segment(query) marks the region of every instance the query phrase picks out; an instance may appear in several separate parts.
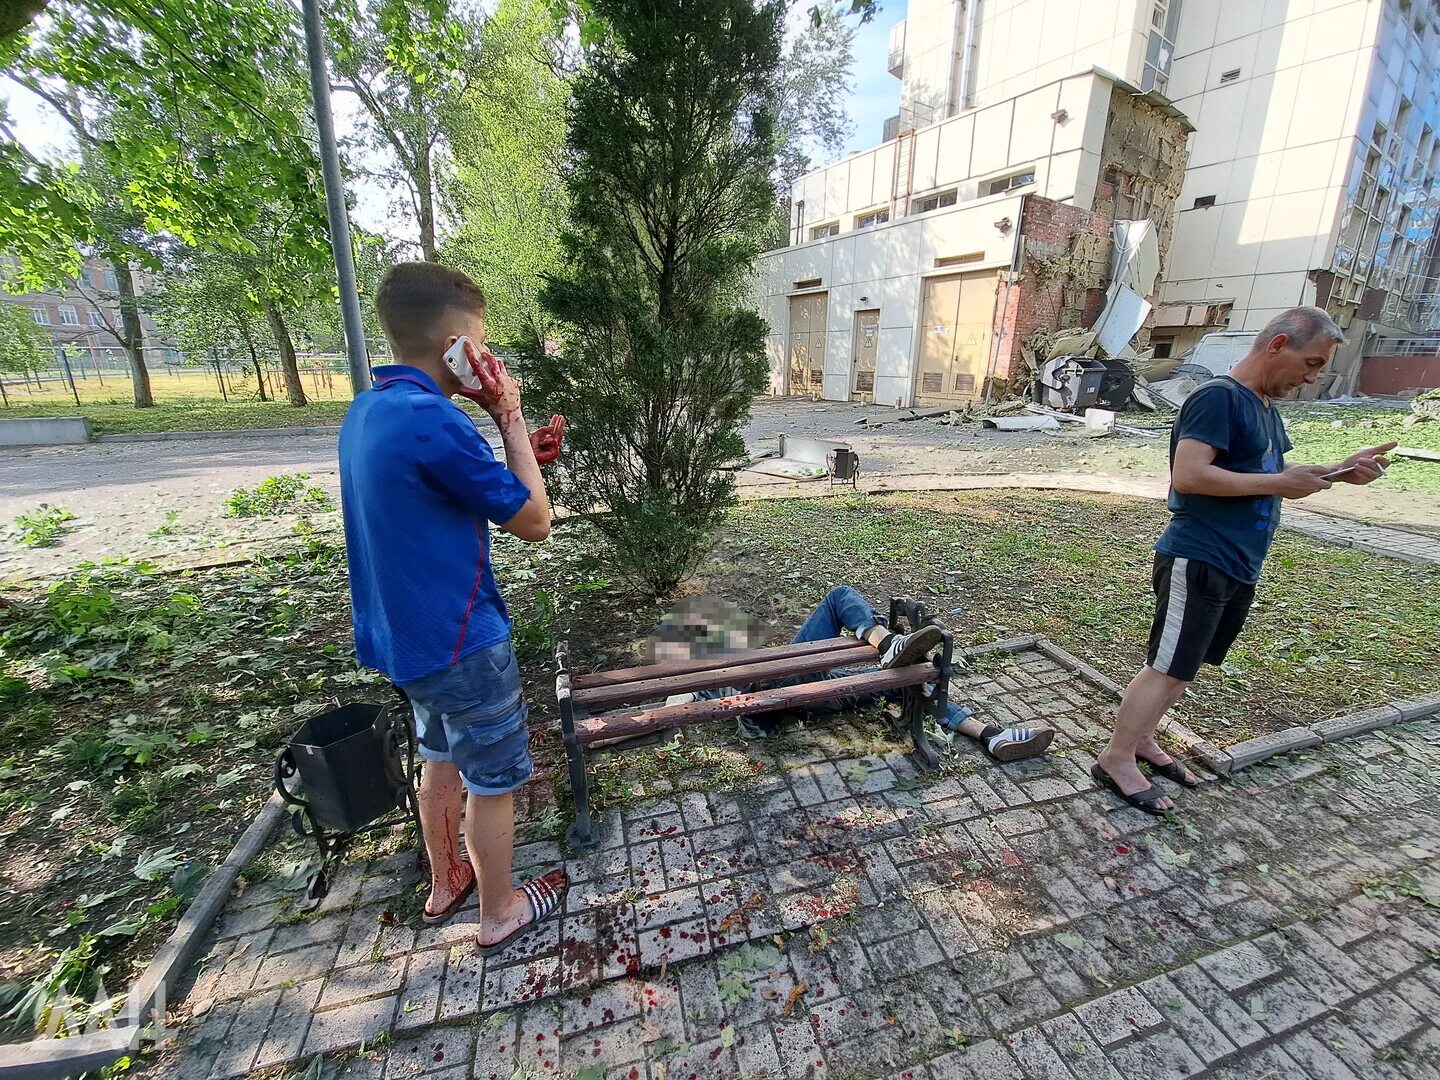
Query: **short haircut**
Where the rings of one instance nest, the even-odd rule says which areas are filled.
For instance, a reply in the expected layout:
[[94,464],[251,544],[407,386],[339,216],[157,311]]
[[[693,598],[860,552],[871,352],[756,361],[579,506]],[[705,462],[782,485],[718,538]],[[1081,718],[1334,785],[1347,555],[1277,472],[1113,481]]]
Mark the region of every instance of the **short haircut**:
[[375,303],[380,322],[393,347],[400,353],[423,352],[443,335],[442,323],[447,313],[455,310],[484,316],[486,305],[483,289],[464,272],[431,262],[407,262],[394,265],[386,273],[377,291]]
[[1300,306],[1285,311],[1271,319],[1257,335],[1253,348],[1263,350],[1277,335],[1286,334],[1290,348],[1302,349],[1321,339],[1343,344],[1344,336],[1339,326],[1331,316],[1320,308],[1311,306]]

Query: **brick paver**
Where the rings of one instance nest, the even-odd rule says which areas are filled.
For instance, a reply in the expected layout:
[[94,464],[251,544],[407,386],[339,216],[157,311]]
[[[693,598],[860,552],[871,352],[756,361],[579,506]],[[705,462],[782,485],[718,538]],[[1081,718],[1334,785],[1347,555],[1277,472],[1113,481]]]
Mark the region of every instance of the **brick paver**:
[[[282,894],[254,891],[232,901],[180,1013],[192,1010],[146,1075],[202,1080],[321,1059],[325,1077],[608,1077],[1032,1077],[1065,1080],[1192,1077],[1440,1078],[1440,855],[1433,805],[1440,792],[1440,719],[1424,719],[1255,765],[1238,779],[1180,793],[1184,819],[1161,823],[1095,790],[1087,773],[1113,706],[1093,687],[1037,652],[978,663],[955,690],[994,715],[1029,713],[1059,732],[1050,756],[1002,767],[963,746],[938,778],[917,774],[903,750],[856,758],[841,748],[872,736],[846,723],[747,748],[764,767],[749,788],[668,796],[610,816],[600,849],[567,861],[577,882],[560,920],[511,952],[484,962],[469,947],[466,921],[446,935],[393,924],[396,895],[412,881],[394,857],[336,877],[347,885],[316,920],[286,919]],[[562,854],[552,845],[530,845],[521,861],[540,866]]]

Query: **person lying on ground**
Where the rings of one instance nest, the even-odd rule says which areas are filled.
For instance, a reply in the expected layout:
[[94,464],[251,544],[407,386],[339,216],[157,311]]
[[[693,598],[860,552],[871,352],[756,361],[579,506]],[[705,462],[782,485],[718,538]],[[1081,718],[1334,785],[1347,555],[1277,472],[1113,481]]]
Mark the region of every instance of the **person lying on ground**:
[[[927,624],[908,634],[894,633],[882,624],[873,607],[852,586],[840,586],[831,590],[792,638],[792,645],[834,638],[846,631],[878,649],[881,669],[906,666],[923,661],[942,644],[941,629]],[[1054,738],[1053,730],[1042,728],[1006,728],[976,719],[971,710],[950,700],[942,726],[976,741],[989,756],[1001,762],[1021,760],[1043,754]],[[897,701],[902,691],[888,691],[882,694],[858,695],[805,707],[799,714],[808,717],[828,717],[861,709],[884,700]],[[781,730],[794,714],[739,716],[739,732],[745,739],[757,739]],[[843,670],[791,677],[762,684],[764,690],[839,677],[848,673]],[[698,699],[713,699],[746,692],[746,688],[724,688],[669,698],[667,704],[679,704]]]
[[[397,363],[376,368],[374,388],[359,395],[345,417],[339,440],[342,503],[357,654],[362,665],[381,670],[406,695],[414,711],[419,755],[426,761],[418,794],[423,838],[431,869],[431,891],[422,916],[429,925],[446,921],[478,887],[480,918],[476,942],[484,954],[495,952],[557,910],[569,881],[558,869],[513,888],[514,793],[532,774],[525,706],[508,614],[490,568],[490,523],[528,542],[544,541],[550,530],[550,507],[539,463],[558,457],[565,422],[559,417],[535,433],[526,433],[518,386],[485,345],[485,294],[466,274],[429,262],[392,266],[377,291],[376,308]],[[459,394],[481,403],[500,429],[507,461],[500,463],[468,414],[449,398]],[[467,390],[442,357],[463,336],[480,388]],[[458,847],[462,799],[466,794],[463,857]]]
[[1206,382],[1186,400],[1173,426],[1170,449],[1171,481],[1168,506],[1173,518],[1155,546],[1153,581],[1156,605],[1148,643],[1147,662],[1126,689],[1110,739],[1091,771],[1095,781],[1141,810],[1156,816],[1174,808],[1175,803],[1140,770],[1142,761],[1157,775],[1184,786],[1196,786],[1198,778],[1161,748],[1155,738],[1160,720],[1182,697],[1204,663],[1220,666],[1247,619],[1261,569],[1279,522],[1282,500],[1303,498],[1341,482],[1363,486],[1383,475],[1393,443],[1366,448],[1335,464],[1286,466],[1284,454],[1292,448],[1274,401],[1316,380],[1344,338],[1337,324],[1320,308],[1297,307],[1279,314],[1258,333],[1249,352],[1229,373]]

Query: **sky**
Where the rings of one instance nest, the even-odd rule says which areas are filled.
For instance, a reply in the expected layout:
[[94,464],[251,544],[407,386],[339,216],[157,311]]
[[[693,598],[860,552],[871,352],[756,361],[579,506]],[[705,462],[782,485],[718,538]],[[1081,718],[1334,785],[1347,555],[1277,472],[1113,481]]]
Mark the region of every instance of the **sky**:
[[[887,0],[872,22],[858,29],[854,49],[856,60],[847,108],[851,121],[851,133],[841,156],[880,144],[884,120],[898,111],[901,83],[886,70],[889,28],[905,17],[905,0]],[[19,137],[29,150],[45,157],[64,156],[68,150],[68,138],[63,124],[57,123],[47,107],[27,91],[4,79],[0,79],[0,100]],[[355,204],[351,219],[356,225],[367,230],[392,236],[398,233],[389,217],[390,193],[372,181],[351,182]],[[355,132],[361,108],[355,95],[341,92],[331,95],[337,133],[341,139]],[[800,1],[791,18],[803,18],[808,5]]]
[[854,79],[848,105],[853,129],[844,149],[846,154],[876,146],[881,142],[883,121],[899,111],[901,82],[886,70],[890,27],[905,18],[904,0],[889,0],[872,22],[860,28],[856,38]]

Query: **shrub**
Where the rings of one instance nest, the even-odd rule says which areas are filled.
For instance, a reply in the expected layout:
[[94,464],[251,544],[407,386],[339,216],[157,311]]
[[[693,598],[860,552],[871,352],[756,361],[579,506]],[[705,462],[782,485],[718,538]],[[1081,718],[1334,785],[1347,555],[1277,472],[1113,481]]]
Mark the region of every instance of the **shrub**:
[[570,421],[564,469],[552,481],[554,501],[594,518],[620,572],[657,593],[668,591],[695,567],[735,490],[729,468],[745,454],[740,432],[754,394],[765,386],[764,321],[740,305],[743,291],[775,202],[769,175],[775,152],[773,119],[783,6],[742,0],[634,5],[615,0],[594,0],[591,10],[606,28],[576,79],[567,142],[571,224],[563,238],[565,271],[547,281],[542,301],[562,327],[563,345],[553,357],[534,342],[523,353],[527,392],[538,414],[564,413]]
[[237,488],[226,500],[226,516],[238,518],[273,516],[298,510],[324,512],[336,509],[326,489],[316,485],[307,486],[308,474],[269,476],[252,490]]
[[53,546],[61,536],[69,531],[69,523],[75,520],[74,515],[62,507],[41,504],[34,512],[17,516],[14,521],[19,543],[30,548]]

